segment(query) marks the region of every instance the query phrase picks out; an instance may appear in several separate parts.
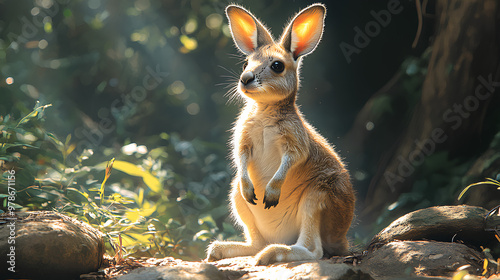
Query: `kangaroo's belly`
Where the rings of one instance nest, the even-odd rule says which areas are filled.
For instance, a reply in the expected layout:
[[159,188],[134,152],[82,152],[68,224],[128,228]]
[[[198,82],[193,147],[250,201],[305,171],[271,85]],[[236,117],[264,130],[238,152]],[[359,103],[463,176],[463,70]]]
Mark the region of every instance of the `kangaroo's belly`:
[[259,183],[254,187],[257,200],[255,205],[247,204],[252,212],[257,228],[261,234],[268,243],[278,243],[291,245],[296,243],[299,235],[302,215],[301,206],[301,196],[303,189],[298,184],[294,184],[290,177],[286,179],[282,187],[279,202],[276,206],[265,210],[263,200],[265,193],[265,184]]
[[277,206],[269,209],[265,209],[261,199],[264,196],[260,196],[259,201],[256,205],[251,205],[250,207],[255,219],[256,225],[264,239],[269,243],[278,243],[291,245],[296,243],[300,230],[300,222],[297,216],[297,205],[291,205],[285,201],[281,201]]

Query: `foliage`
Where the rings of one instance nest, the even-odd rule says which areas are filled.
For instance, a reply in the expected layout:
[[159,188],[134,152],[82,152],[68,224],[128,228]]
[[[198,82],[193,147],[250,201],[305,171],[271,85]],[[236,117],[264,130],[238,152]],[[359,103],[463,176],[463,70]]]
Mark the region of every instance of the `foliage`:
[[500,182],[496,180],[490,178],[486,178],[486,181],[484,181],[468,185],[459,195],[458,198],[459,201],[467,191],[472,187],[482,185],[492,185],[497,186],[497,189],[500,190]]
[[[134,142],[120,148],[106,148],[102,154],[87,150],[77,157],[77,165],[68,165],[67,158],[76,148],[70,134],[63,143],[53,134],[44,129],[43,116],[50,105],[41,106],[38,102],[33,111],[18,121],[7,115],[2,118],[0,129],[3,135],[0,151],[3,175],[0,187],[0,193],[7,193],[7,170],[14,168],[17,174],[15,184],[17,191],[15,202],[25,210],[53,210],[67,214],[92,225],[105,233],[110,245],[109,254],[118,249],[115,245],[120,235],[127,255],[142,256],[171,256],[193,259],[202,258],[208,242],[216,237],[223,238],[234,238],[236,233],[232,226],[223,221],[227,213],[225,198],[229,175],[225,169],[219,169],[226,162],[221,163],[214,153],[195,141],[189,142],[180,140],[178,136],[164,133],[159,137],[165,145],[149,150],[144,146],[137,146]],[[205,179],[197,182],[176,172],[175,168],[192,170],[198,168],[197,177]],[[6,210],[7,197],[3,195],[0,209]],[[117,158],[107,162],[102,162],[111,155]],[[205,164],[213,167],[202,168]]]

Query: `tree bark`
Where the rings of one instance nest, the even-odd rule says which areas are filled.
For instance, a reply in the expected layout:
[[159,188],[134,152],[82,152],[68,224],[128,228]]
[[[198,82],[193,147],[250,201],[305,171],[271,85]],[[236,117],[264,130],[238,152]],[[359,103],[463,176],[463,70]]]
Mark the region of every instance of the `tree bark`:
[[436,2],[437,23],[435,37],[420,100],[414,109],[410,122],[400,135],[399,141],[393,140],[389,153],[381,156],[387,158],[379,163],[377,171],[368,188],[364,209],[361,214],[362,220],[374,220],[387,205],[395,201],[401,194],[410,190],[414,182],[416,172],[428,156],[447,151],[449,157],[464,156],[474,156],[475,148],[481,141],[480,137],[485,117],[490,104],[497,101],[495,87],[500,81],[499,61],[500,53],[499,3],[495,0],[476,0],[472,1],[454,0],[440,0]]

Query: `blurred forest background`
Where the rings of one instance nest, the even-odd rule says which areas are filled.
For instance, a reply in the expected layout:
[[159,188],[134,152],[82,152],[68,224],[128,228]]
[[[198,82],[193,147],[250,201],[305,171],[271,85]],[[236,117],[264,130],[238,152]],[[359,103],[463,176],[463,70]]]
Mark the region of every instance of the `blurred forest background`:
[[[242,239],[228,215],[227,196],[232,173],[227,146],[232,124],[241,106],[238,102],[229,102],[225,93],[237,80],[242,62],[230,37],[224,10],[229,3],[241,4],[258,16],[278,38],[284,25],[293,14],[315,1],[138,0],[132,1],[104,0],[60,0],[0,1],[0,165],[3,173],[0,189],[0,210],[7,211],[9,170],[15,169],[15,204],[18,210],[56,210],[85,221],[107,233],[110,254],[121,243],[128,256],[172,256],[190,260],[203,258],[206,245],[213,239]],[[376,232],[401,215],[427,206],[464,203],[456,198],[467,185],[487,178],[500,179],[500,102],[497,88],[500,84],[500,7],[495,0],[347,1],[324,1],[328,8],[324,38],[314,53],[304,59],[299,104],[307,119],[335,145],[348,164],[357,193],[357,216],[350,234],[351,240],[361,248]],[[491,208],[499,204],[500,192],[485,186],[472,189],[465,198],[466,203]]]

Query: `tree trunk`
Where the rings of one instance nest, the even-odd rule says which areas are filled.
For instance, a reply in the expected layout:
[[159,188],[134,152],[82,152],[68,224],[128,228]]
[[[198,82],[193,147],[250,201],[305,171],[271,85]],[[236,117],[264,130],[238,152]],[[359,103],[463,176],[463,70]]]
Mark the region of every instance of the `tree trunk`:
[[389,153],[381,156],[381,161],[368,189],[364,209],[361,214],[362,220],[372,220],[378,216],[384,207],[393,202],[403,193],[410,191],[414,183],[416,172],[428,156],[447,151],[449,158],[466,156],[473,157],[477,146],[482,143],[480,137],[483,127],[483,122],[490,104],[498,101],[497,93],[493,93],[496,87],[500,86],[499,67],[500,50],[499,5],[496,0],[476,0],[472,1],[454,0],[438,0],[436,6],[436,31],[430,59],[422,89],[421,97],[413,112],[409,124],[395,140],[387,145],[390,149]]

